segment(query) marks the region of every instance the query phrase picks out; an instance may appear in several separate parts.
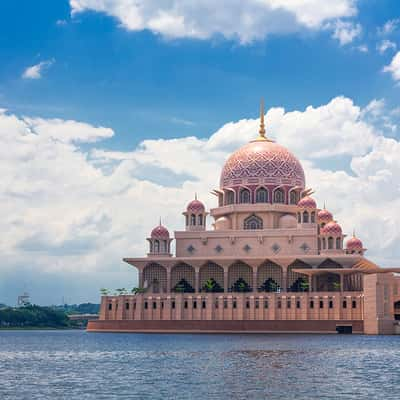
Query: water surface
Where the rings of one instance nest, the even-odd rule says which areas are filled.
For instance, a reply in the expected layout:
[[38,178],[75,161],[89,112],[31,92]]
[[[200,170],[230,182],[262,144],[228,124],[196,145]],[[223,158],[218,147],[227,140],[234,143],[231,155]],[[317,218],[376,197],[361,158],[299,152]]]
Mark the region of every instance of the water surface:
[[255,335],[112,334],[88,333],[81,331],[0,331],[0,399],[222,399],[297,399],[400,399],[400,336],[316,335],[259,334]]

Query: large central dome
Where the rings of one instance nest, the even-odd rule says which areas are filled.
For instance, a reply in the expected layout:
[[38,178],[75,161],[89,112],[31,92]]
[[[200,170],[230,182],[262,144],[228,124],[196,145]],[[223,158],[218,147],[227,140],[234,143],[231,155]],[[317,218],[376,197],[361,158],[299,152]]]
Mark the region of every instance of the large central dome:
[[223,188],[241,185],[263,184],[268,185],[284,185],[305,188],[305,178],[303,169],[298,159],[284,147],[267,139],[251,141],[239,149],[230,156],[223,167],[220,180],[220,187]]

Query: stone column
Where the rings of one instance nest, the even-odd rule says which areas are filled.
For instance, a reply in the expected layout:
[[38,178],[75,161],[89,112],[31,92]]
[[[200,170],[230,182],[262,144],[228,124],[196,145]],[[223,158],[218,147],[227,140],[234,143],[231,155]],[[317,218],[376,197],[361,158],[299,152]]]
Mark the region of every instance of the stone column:
[[200,284],[199,277],[199,267],[195,267],[195,291],[196,293],[200,291],[199,284]]
[[227,293],[228,293],[228,268],[224,268],[224,292]]
[[254,293],[257,293],[258,288],[257,275],[257,267],[253,267],[252,270],[253,268],[253,279],[252,288]]
[[171,268],[170,266],[166,266],[167,274],[167,279],[166,292],[169,293],[171,292]]

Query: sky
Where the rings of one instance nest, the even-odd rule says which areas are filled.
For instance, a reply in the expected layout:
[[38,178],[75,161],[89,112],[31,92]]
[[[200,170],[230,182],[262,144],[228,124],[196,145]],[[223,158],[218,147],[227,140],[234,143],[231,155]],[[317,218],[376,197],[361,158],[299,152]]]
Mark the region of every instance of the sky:
[[383,266],[399,266],[400,182],[400,8],[397,0],[207,0],[43,0],[39,2],[19,0],[0,2],[0,230],[0,303],[15,304],[18,295],[27,290],[36,304],[99,302],[99,288],[131,288],[137,285],[136,271],[121,260],[146,254],[146,238],[160,217],[171,232],[184,228],[182,212],[196,192],[209,209],[217,205],[209,190],[218,187],[220,169],[228,155],[257,134],[259,100],[265,98],[267,134],[294,153],[304,165],[308,187],[313,187],[320,208],[324,202],[349,236],[354,228],[368,250],[367,257]]

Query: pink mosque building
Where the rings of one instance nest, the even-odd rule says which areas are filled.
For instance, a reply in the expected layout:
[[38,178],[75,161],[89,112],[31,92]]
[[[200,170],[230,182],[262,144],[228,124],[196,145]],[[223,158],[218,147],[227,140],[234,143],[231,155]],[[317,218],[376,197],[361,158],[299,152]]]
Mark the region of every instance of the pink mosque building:
[[[399,330],[395,317],[400,317],[400,280],[395,274],[400,268],[381,268],[365,258],[365,249],[360,239],[354,236],[347,239],[340,225],[328,210],[319,207],[311,196],[312,190],[306,187],[305,175],[301,163],[290,151],[266,137],[264,123],[264,111],[261,107],[259,136],[233,153],[222,168],[219,187],[211,192],[217,197],[217,207],[208,211],[203,203],[196,198],[188,204],[184,213],[185,229],[174,233],[173,239],[167,228],[161,225],[155,227],[148,238],[149,251],[146,257],[123,259],[138,270],[139,286],[135,294],[102,296],[99,320],[89,322],[88,331],[119,332],[326,332],[380,334],[393,334]],[[212,229],[208,231],[206,222],[209,217],[213,218]],[[175,240],[176,256],[171,255],[171,242]]]

